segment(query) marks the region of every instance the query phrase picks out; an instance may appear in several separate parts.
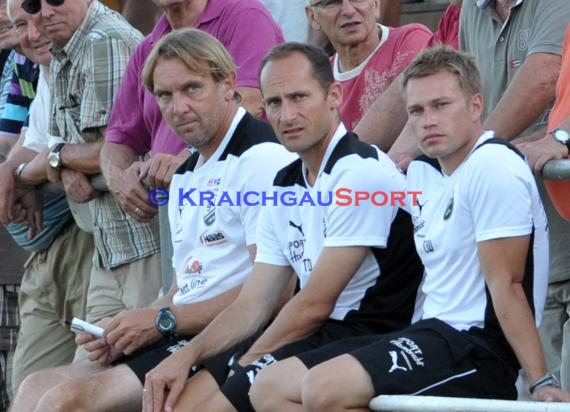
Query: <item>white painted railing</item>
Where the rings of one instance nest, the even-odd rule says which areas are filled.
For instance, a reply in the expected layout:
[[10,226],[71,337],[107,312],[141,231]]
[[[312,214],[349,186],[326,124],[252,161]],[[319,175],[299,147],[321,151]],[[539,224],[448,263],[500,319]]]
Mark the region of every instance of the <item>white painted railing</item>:
[[465,398],[438,397],[422,396],[400,395],[381,395],[371,400],[369,406],[372,411],[385,412],[383,411],[398,412],[570,412],[570,403],[537,402],[529,401],[511,401]]

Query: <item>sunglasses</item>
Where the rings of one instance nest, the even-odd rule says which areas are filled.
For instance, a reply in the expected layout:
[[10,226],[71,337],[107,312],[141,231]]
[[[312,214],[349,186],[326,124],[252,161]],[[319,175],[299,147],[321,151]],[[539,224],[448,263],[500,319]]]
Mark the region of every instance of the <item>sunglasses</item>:
[[[41,9],[41,0],[24,0],[22,4],[22,8],[26,13],[31,14],[37,14]],[[64,0],[46,0],[47,3],[52,6],[56,7],[61,5],[66,1]]]

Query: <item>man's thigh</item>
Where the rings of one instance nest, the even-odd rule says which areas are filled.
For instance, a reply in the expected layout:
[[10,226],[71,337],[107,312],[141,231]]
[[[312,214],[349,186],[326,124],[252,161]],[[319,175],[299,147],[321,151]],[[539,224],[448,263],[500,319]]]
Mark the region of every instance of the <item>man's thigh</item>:
[[463,334],[452,329],[423,327],[416,329],[410,328],[403,331],[372,337],[355,338],[329,345],[315,351],[298,355],[299,359],[309,368],[334,357],[347,353],[358,361],[371,378],[375,394],[402,394],[510,399],[516,399],[517,393],[514,384],[517,375],[502,366],[498,358],[474,343]]
[[16,388],[24,378],[31,373],[42,369],[69,364],[72,360],[76,347],[73,336],[65,322],[75,316],[84,318],[86,297],[94,247],[92,236],[80,230],[75,224],[71,223],[62,232],[45,252],[35,254],[27,264],[19,294],[20,311],[20,328],[17,345],[14,356],[13,373],[13,384]]
[[312,335],[302,340],[285,345],[251,364],[246,366],[227,379],[220,389],[224,395],[237,410],[242,411],[253,410],[248,395],[252,384],[258,372],[267,367],[279,361],[301,353],[319,348],[326,344],[353,336],[358,334],[361,328],[348,323],[329,320],[319,329]]
[[[145,375],[169,356],[189,343],[191,336],[175,336],[168,338],[163,338],[136,351],[136,352],[117,361],[117,365],[123,365],[131,370],[143,387],[145,380]],[[192,369],[189,377],[192,376],[195,370]]]
[[118,267],[108,271],[93,267],[87,298],[87,321],[95,322],[106,317],[112,317],[123,310],[139,308],[148,306],[157,299],[161,286],[160,252],[152,255]]

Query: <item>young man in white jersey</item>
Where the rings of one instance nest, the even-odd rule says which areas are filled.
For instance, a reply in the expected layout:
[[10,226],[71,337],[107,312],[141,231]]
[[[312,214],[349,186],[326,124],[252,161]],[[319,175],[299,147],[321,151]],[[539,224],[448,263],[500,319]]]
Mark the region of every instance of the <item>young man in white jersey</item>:
[[[288,150],[299,154],[300,158],[276,174],[272,190],[280,204],[263,207],[257,233],[258,252],[253,270],[236,301],[186,346],[171,356],[146,376],[144,410],[151,412],[170,410],[251,411],[248,394],[251,383],[260,369],[278,360],[347,337],[397,330],[409,325],[414,311],[417,291],[423,272],[412,242],[412,226],[409,214],[392,201],[380,207],[369,200],[356,205],[355,191],[370,194],[381,191],[390,196],[405,191],[405,180],[390,159],[378,149],[360,141],[340,122],[338,108],[342,101],[342,88],[334,79],[327,56],[319,48],[297,43],[289,43],[274,48],[262,62],[260,74],[262,92],[267,115],[279,139]],[[281,310],[272,323],[268,324],[275,303],[290,279],[293,270],[298,277],[300,290]],[[226,381],[215,375],[207,360],[204,369],[186,383],[189,369],[215,355],[215,360],[229,366],[235,373]],[[353,198],[351,203],[347,198],[350,192]],[[345,189],[341,197],[338,189]]]
[[[422,319],[410,327],[399,332],[338,342],[274,365],[259,375],[250,395],[257,411],[297,410],[302,407],[312,411],[367,410],[371,398],[381,394],[405,394],[517,399],[515,384],[520,366],[526,372],[534,400],[570,400],[570,395],[560,390],[556,379],[547,371],[536,328],[541,319],[547,284],[548,253],[547,222],[533,177],[520,152],[500,139],[494,139],[493,131],[483,132],[480,117],[483,106],[478,70],[470,57],[445,48],[435,48],[418,56],[403,75],[403,86],[410,122],[420,147],[426,155],[412,162],[408,171],[408,190],[421,191],[417,204],[411,207],[416,248],[426,268],[426,275],[422,289],[425,296]],[[281,376],[287,376],[288,385],[280,385]]]

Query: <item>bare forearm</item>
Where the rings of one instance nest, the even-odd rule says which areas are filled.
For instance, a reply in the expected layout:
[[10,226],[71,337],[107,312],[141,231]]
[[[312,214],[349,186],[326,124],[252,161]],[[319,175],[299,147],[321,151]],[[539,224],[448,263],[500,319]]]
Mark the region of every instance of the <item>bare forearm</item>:
[[114,143],[106,142],[102,145],[100,157],[101,170],[105,178],[109,179],[110,175],[115,171],[118,172],[122,172],[130,166],[134,162],[138,160],[138,156],[135,151],[126,145]]
[[[510,84],[499,102],[483,125],[484,129],[495,131],[497,136],[508,140],[516,138],[536,121],[555,96],[555,89],[560,69],[560,56],[541,53],[537,53],[528,57]],[[540,72],[540,76],[535,75]]]
[[402,131],[407,121],[407,113],[405,109],[405,104],[400,92],[399,81],[397,78],[383,94],[379,96],[366,112],[353,131],[365,142],[376,145],[386,152],[390,149]]
[[200,332],[210,324],[212,320],[232,303],[238,295],[241,288],[241,286],[232,289],[212,299],[206,301],[190,304],[186,304],[172,307],[172,310],[177,320],[177,333],[182,334],[196,334]]
[[277,317],[263,334],[250,349],[244,357],[249,362],[250,362],[285,345],[302,339],[314,333],[323,323],[328,317],[330,313],[330,308],[321,306],[313,306],[309,303],[305,303],[303,297],[296,295],[279,313]]
[[269,321],[270,315],[270,311],[264,310],[252,310],[246,306],[241,304],[237,301],[230,305],[199,334],[195,337],[187,347],[188,352],[195,363],[222,352],[230,348],[236,344],[253,335],[263,327]]
[[26,183],[32,185],[37,185],[46,182],[48,178],[46,170],[47,170],[47,159],[48,149],[36,155],[31,161],[27,163],[21,174],[21,180]]
[[62,166],[77,171],[90,175],[101,173],[100,160],[100,153],[102,145],[102,141],[93,143],[73,144],[66,144],[62,147],[61,152]]
[[504,292],[492,294],[495,311],[506,338],[512,347],[521,365],[527,376],[528,382],[534,382],[546,373],[546,367],[542,348],[532,315],[521,284],[511,284],[511,287],[504,287]]

